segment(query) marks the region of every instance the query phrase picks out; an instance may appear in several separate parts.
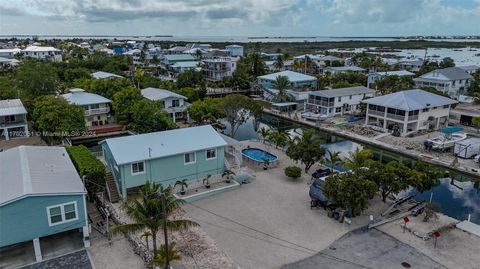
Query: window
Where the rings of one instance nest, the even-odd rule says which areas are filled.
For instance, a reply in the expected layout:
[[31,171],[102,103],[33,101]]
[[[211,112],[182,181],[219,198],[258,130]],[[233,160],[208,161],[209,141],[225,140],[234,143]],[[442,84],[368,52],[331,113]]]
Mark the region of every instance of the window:
[[186,153],[184,156],[184,160],[185,164],[192,164],[196,162],[196,158],[194,157],[196,157],[195,152],[190,152],[192,153]]
[[100,105],[99,107],[99,104],[91,104],[90,107],[90,109],[99,109]]
[[443,107],[444,109],[449,108],[449,105],[444,105]]
[[340,113],[341,111],[341,107],[337,107],[335,110],[336,113]]
[[70,202],[68,203],[47,207],[47,211],[49,226],[57,225],[76,220],[78,219],[77,210],[77,206],[76,202]]
[[144,162],[138,162],[136,163],[132,163],[131,166],[132,171],[132,175],[140,174],[145,172],[144,166]]
[[206,159],[208,160],[217,158],[216,157],[216,149],[207,149],[206,152]]
[[180,105],[180,101],[177,99],[173,100],[172,101],[172,107],[179,107]]
[[5,116],[5,122],[7,123],[11,122],[15,122],[15,115],[7,115],[9,116]]
[[352,95],[351,96],[350,94],[349,99],[352,100]]
[[341,97],[338,97],[338,102],[341,102]]

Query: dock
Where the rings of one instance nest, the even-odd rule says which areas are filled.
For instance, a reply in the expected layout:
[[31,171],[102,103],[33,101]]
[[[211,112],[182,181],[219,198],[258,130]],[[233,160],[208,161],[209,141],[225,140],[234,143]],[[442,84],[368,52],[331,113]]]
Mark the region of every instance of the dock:
[[477,236],[480,237],[480,225],[474,223],[467,220],[461,222],[456,225],[457,228]]

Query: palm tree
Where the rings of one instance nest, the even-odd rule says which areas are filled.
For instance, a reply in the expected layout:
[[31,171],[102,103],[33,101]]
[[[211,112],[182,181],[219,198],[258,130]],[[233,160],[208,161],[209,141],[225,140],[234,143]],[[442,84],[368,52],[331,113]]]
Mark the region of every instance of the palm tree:
[[285,132],[279,131],[275,131],[271,133],[271,139],[275,144],[275,148],[279,148],[277,147],[283,148],[286,144],[288,140],[288,136]]
[[373,156],[371,150],[367,149],[362,149],[359,147],[357,147],[354,152],[351,152],[349,158],[348,156],[344,162],[345,166],[349,167],[350,168],[358,168],[362,167],[366,165],[367,161],[371,160]]
[[[153,245],[153,252],[156,253],[157,249],[157,235],[161,229],[163,229],[164,218],[162,208],[163,208],[162,195],[159,190],[161,186],[160,184],[147,182],[140,192],[140,197],[137,199],[131,198],[122,203],[122,208],[126,210],[127,215],[132,219],[133,223],[122,224],[115,227],[111,232],[116,233],[122,232],[132,234],[148,230],[151,234]],[[198,226],[198,223],[190,220],[181,220],[183,219],[169,220],[168,217],[185,202],[174,197],[172,188],[170,186],[164,190],[167,222],[166,228],[171,231],[180,231],[194,226]]]
[[282,70],[284,66],[283,57],[280,55],[279,55],[274,63],[274,67],[278,70]]
[[178,186],[177,185],[181,186],[181,192],[180,190],[181,195],[184,195],[185,193],[185,188],[189,187],[188,186],[187,181],[187,179],[181,179],[183,180],[179,180],[175,182],[174,187]]
[[288,100],[289,98],[288,94],[286,93],[286,89],[291,88],[292,85],[287,76],[277,76],[275,81],[271,84],[273,88],[278,90],[278,93],[276,99],[278,99],[279,102],[284,102]]
[[171,242],[168,247],[168,252],[166,249],[165,245],[162,244],[159,249],[155,251],[154,256],[154,258],[148,263],[152,266],[162,266],[162,267],[166,265],[166,257],[167,259],[166,253],[168,253],[168,255],[169,261],[180,260],[181,260],[181,256],[179,256],[175,248],[175,243]]
[[211,175],[207,175],[207,177],[202,180],[203,183],[208,190],[210,187],[210,183],[209,181],[211,177]]
[[264,145],[267,139],[268,139],[271,132],[270,130],[264,127],[260,128],[258,132],[262,138],[263,140]]
[[147,249],[149,249],[149,247],[148,238],[152,236],[151,232],[147,231],[146,231],[142,234],[141,238],[145,238],[145,241]]
[[235,175],[236,174],[232,171],[227,169],[228,170],[226,170],[222,173],[222,177],[226,177],[226,183],[230,183],[231,176]]
[[202,52],[200,49],[197,49],[195,52],[195,56],[198,62],[201,58],[203,53]]
[[304,60],[294,60],[293,66],[296,71],[302,70],[304,66]]
[[342,163],[342,160],[340,156],[340,152],[336,151],[332,151],[328,150],[327,151],[328,158],[327,161],[331,166],[331,170],[333,171],[335,166],[336,166]]
[[144,75],[144,71],[140,68],[136,68],[134,74],[134,78],[136,82],[138,90],[139,88],[140,90],[140,81],[143,79]]

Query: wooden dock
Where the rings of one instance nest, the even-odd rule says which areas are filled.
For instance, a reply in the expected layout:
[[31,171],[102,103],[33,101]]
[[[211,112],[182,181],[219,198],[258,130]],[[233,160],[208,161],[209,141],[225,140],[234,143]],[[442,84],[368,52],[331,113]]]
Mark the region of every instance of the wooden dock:
[[474,223],[467,220],[461,222],[456,225],[457,228],[477,236],[480,237],[480,225]]

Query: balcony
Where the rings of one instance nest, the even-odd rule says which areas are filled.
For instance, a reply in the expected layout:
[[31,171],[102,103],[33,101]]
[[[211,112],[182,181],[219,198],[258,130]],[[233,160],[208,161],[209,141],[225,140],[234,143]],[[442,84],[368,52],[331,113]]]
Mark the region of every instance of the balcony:
[[23,119],[19,119],[14,121],[0,122],[0,128],[10,127],[17,126],[25,125],[28,123]]
[[368,114],[371,115],[376,115],[381,116],[383,117],[385,113],[384,111],[370,110],[368,110]]
[[108,107],[103,107],[105,108],[101,108],[85,110],[85,116],[89,116],[102,114],[106,114],[110,112],[110,108]]
[[317,105],[325,107],[332,107],[334,106],[334,102],[324,102],[322,101],[309,99],[308,102],[310,104]]
[[167,113],[171,113],[184,112],[190,105],[189,103],[185,102],[185,105],[176,107],[169,107],[164,109]]
[[401,121],[405,120],[405,115],[401,115],[389,113],[387,113],[387,118],[392,119],[401,120]]

